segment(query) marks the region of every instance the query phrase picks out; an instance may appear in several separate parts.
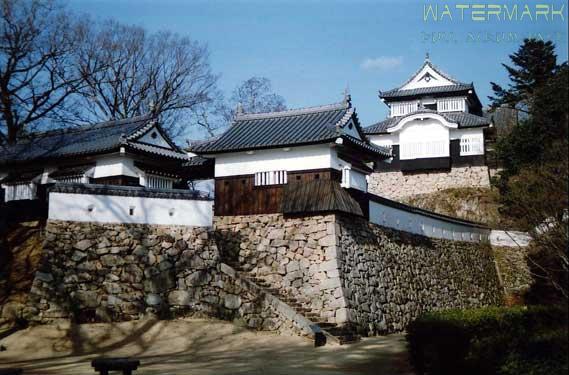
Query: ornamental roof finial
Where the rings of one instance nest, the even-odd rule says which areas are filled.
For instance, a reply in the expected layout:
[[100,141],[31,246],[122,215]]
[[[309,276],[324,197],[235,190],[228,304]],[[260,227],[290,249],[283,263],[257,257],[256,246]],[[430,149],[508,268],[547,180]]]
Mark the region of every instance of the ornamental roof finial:
[[351,96],[349,92],[349,83],[348,83],[345,88],[343,93],[344,99],[343,97],[343,102],[348,108],[351,107]]
[[244,114],[243,106],[241,102],[240,101],[237,105],[236,109],[236,113],[237,115],[241,115]]
[[430,56],[429,52],[426,52],[426,56],[425,59],[426,61],[430,61]]

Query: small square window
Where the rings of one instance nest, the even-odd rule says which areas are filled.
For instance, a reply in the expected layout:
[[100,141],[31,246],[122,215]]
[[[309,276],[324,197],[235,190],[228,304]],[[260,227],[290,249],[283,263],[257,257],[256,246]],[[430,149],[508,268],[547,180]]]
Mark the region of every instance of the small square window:
[[131,216],[135,215],[134,214],[135,207],[134,206],[130,206],[129,209],[129,215]]

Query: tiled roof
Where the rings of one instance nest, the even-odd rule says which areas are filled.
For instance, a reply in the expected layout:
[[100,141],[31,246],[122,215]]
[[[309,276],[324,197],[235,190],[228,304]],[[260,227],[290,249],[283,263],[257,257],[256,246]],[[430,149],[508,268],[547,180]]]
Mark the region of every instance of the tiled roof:
[[28,137],[19,139],[17,143],[12,145],[6,145],[0,156],[0,164],[23,162],[35,160],[66,158],[81,155],[93,154],[115,150],[122,146],[128,147],[144,152],[181,159],[186,157],[174,144],[175,151],[136,142],[136,138],[140,137],[153,127],[159,125],[154,122],[151,116],[146,115],[120,120],[115,120],[87,126],[30,134]]
[[95,164],[85,164],[79,165],[71,166],[59,169],[49,174],[49,177],[52,178],[78,176],[83,176],[87,171],[95,166]]
[[474,87],[472,83],[459,83],[461,84],[428,87],[413,89],[402,90],[400,89],[394,89],[384,92],[380,92],[380,97],[386,99],[396,98],[411,97],[423,95],[435,94],[444,93],[450,93],[465,92],[469,90],[473,90]]
[[12,172],[2,179],[0,179],[0,183],[5,184],[12,184],[20,182],[29,182],[39,177],[43,173],[43,169],[38,169],[34,170],[28,170],[24,171]]
[[199,200],[213,200],[198,191],[175,189],[154,189],[143,187],[117,186],[113,185],[81,184],[74,184],[67,183],[63,184],[56,184],[50,187],[49,191],[54,192],[74,194],[111,195],[116,196],[139,197],[170,199]]
[[197,153],[214,153],[275,147],[315,143],[333,139],[338,136],[336,126],[351,109],[342,103],[338,104],[303,109],[269,113],[238,115],[230,128],[216,140],[196,145],[190,151]]
[[[238,115],[229,129],[218,138],[211,141],[190,146],[190,151],[199,154],[210,154],[302,145],[322,143],[334,141],[339,137],[345,138],[349,137],[344,128],[348,123],[353,123],[359,133],[365,138],[363,131],[360,126],[355,111],[348,99],[343,102],[323,106],[266,113]],[[375,148],[366,141],[359,141],[354,139],[353,143],[361,147],[365,146],[367,151],[389,155],[388,151],[380,148]]]
[[214,160],[215,159],[210,159],[199,156],[192,156],[194,157],[190,157],[189,161],[183,164],[182,166],[185,167],[196,167],[203,166],[209,164],[213,164]]
[[452,123],[457,123],[459,128],[464,128],[488,126],[491,121],[487,118],[464,112],[449,112],[441,113],[431,110],[424,109],[410,113],[404,116],[392,117],[364,128],[364,132],[367,134],[378,134],[387,133],[387,130],[395,126],[403,119],[416,114],[427,113],[437,114],[442,116],[448,121]]

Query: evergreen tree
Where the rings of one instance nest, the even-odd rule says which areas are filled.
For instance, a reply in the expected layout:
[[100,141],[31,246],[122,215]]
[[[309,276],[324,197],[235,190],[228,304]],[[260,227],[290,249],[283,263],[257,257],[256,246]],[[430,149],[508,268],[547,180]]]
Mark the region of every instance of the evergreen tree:
[[492,109],[504,105],[512,108],[516,108],[525,112],[531,112],[533,97],[537,89],[545,84],[552,78],[557,69],[557,57],[555,53],[555,45],[550,41],[545,41],[534,39],[525,39],[524,42],[517,52],[509,56],[513,65],[502,64],[507,71],[511,82],[506,89],[494,82],[490,82],[495,95],[488,98],[492,101]]

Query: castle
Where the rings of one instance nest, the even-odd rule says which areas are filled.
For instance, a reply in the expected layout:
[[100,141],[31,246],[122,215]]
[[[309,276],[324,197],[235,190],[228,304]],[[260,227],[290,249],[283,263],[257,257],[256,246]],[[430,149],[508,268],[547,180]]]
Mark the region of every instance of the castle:
[[[387,199],[394,195],[388,181],[395,175],[422,181],[435,170],[451,179],[464,169],[484,169],[484,133],[490,124],[483,116],[473,86],[454,81],[426,61],[420,71],[400,89],[381,94],[392,110],[388,120],[364,129],[348,94],[340,103],[268,113],[248,114],[238,112],[231,127],[218,138],[196,144],[185,153],[176,147],[153,119],[144,117],[72,131],[38,136],[37,141],[15,146],[1,162],[8,203],[35,196],[36,188],[46,185],[44,199],[49,205],[44,256],[21,316],[40,321],[73,316],[80,321],[107,321],[138,318],[146,313],[161,316],[196,314],[243,320],[250,328],[294,333],[312,338],[316,344],[353,342],[363,335],[402,331],[413,318],[428,310],[501,304],[503,289],[489,244],[492,229],[480,224],[434,213]],[[180,183],[186,179],[203,182],[212,177],[215,194],[197,192]],[[459,183],[474,184],[474,177],[464,177]],[[399,190],[407,189],[402,182],[396,184]]]

